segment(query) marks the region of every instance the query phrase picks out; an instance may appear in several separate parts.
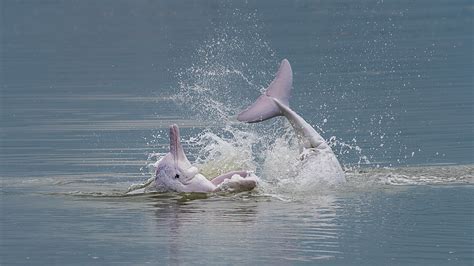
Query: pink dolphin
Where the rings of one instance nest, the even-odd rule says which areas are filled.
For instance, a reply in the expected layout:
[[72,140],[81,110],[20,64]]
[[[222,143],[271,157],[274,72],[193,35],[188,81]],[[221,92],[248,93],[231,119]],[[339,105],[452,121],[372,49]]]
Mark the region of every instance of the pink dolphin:
[[170,126],[170,151],[155,164],[156,168],[155,176],[151,178],[145,183],[131,186],[128,190],[129,194],[141,193],[142,191],[138,192],[138,190],[146,187],[145,191],[150,189],[162,192],[174,191],[175,192],[206,192],[231,191],[247,191],[255,188],[259,178],[249,171],[233,171],[216,177],[210,180],[201,174],[197,168],[191,165],[185,154],[182,146],[180,142],[180,135],[178,126],[174,124]]
[[274,79],[264,93],[247,109],[239,114],[236,118],[240,121],[250,123],[260,122],[276,116],[285,116],[292,126],[302,145],[302,152],[301,156],[302,162],[301,166],[312,170],[312,175],[318,177],[320,181],[331,184],[345,182],[345,178],[344,173],[336,157],[331,148],[321,136],[317,133],[315,129],[300,116],[289,107],[289,100],[292,87],[292,70],[289,61],[284,58],[281,63],[278,71]]

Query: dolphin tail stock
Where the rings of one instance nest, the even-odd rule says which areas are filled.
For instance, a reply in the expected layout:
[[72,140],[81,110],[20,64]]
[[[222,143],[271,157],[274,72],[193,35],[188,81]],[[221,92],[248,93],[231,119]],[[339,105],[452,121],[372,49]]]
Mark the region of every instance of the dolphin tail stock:
[[274,117],[283,115],[280,107],[275,103],[274,98],[286,106],[289,106],[289,99],[292,86],[292,71],[290,63],[287,59],[283,59],[277,72],[274,79],[265,91],[252,105],[242,112],[238,114],[237,119],[242,122],[253,123],[260,122]]
[[323,143],[325,143],[324,139],[316,132],[314,128],[310,125],[300,116],[289,107],[289,99],[292,86],[292,70],[290,64],[286,58],[281,63],[278,71],[274,79],[266,90],[249,108],[242,112],[237,117],[237,119],[242,122],[253,123],[260,122],[276,116],[285,116],[293,127],[298,137],[302,142],[304,148],[314,148],[319,146]]

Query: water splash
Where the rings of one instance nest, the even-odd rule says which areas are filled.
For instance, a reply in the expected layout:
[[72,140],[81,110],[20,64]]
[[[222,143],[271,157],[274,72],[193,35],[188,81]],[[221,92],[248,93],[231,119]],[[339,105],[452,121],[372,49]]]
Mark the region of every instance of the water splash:
[[[244,16],[237,12],[238,16],[245,18],[248,28],[242,27],[242,20],[237,28],[228,23],[223,27],[216,27],[215,33],[197,49],[188,68],[182,70],[176,75],[179,82],[176,94],[173,100],[179,105],[187,107],[189,116],[210,126],[200,134],[187,140],[188,144],[195,148],[197,166],[205,176],[212,177],[229,171],[246,169],[255,171],[265,182],[263,186],[268,192],[271,188],[290,189],[294,191],[306,190],[311,191],[317,188],[311,170],[301,171],[300,149],[298,141],[290,125],[283,119],[274,119],[269,122],[252,125],[236,123],[235,115],[255,100],[273,78],[274,72],[279,60],[274,58],[274,53],[262,36],[256,16]],[[367,158],[362,155],[362,149],[354,145],[350,145],[338,140],[334,136],[328,141],[340,156],[356,151],[360,158],[358,165],[362,162],[367,163]],[[319,131],[324,132],[319,126]]]
[[[208,126],[203,132],[187,140],[188,144],[196,149],[196,163],[202,173],[210,178],[228,171],[246,169],[255,171],[265,181],[262,186],[265,191],[286,191],[295,192],[319,190],[318,184],[314,182],[311,171],[301,171],[300,151],[297,139],[288,123],[283,119],[274,119],[269,122],[252,125],[236,123],[235,116],[238,112],[253,102],[256,97],[272,79],[279,60],[261,33],[261,27],[255,14],[246,14],[236,11],[226,20],[225,26],[216,26],[212,35],[202,44],[197,47],[195,55],[190,58],[189,66],[176,73],[179,83],[172,99],[176,104],[187,108],[187,116],[203,122]],[[360,89],[362,81],[353,73],[348,76],[336,77],[336,84],[325,89],[320,89],[331,82],[320,79],[315,86],[320,95],[304,95],[316,98],[331,99],[328,103],[322,103],[317,109],[302,105],[299,109],[313,113],[317,112],[323,122],[314,126],[320,133],[333,135],[327,140],[350,176],[364,166],[378,165],[376,154],[386,157],[387,152],[382,150],[391,148],[386,130],[387,125],[391,125],[396,118],[391,105],[398,100],[390,93],[383,98],[388,110],[384,113],[371,114],[366,111],[373,100],[365,98]],[[342,121],[354,134],[349,141],[334,134],[337,114],[344,116],[341,112],[350,112],[353,117],[349,122]],[[334,103],[343,104],[351,102],[356,98],[361,105],[355,109],[340,111]],[[364,80],[368,75],[380,75],[377,71],[361,66]],[[392,140],[400,135],[400,131],[389,133]],[[344,80],[350,83],[350,89],[342,89]],[[373,56],[383,57],[387,51],[383,50]],[[393,71],[391,60],[384,70]],[[365,148],[360,143],[379,143]],[[364,136],[361,131],[370,132]],[[334,74],[325,76],[334,78]],[[309,100],[310,106],[315,104]],[[338,51],[344,54],[348,51]],[[330,64],[326,70],[331,70]]]
[[256,166],[253,157],[253,144],[257,142],[258,136],[253,132],[248,132],[239,130],[231,126],[227,126],[221,130],[222,134],[217,134],[208,129],[206,130],[197,137],[189,140],[200,147],[196,161],[197,166],[202,174],[208,177],[213,177],[235,170],[247,170],[256,171]]
[[262,89],[259,84],[263,81],[272,79],[273,74],[266,71],[273,68],[275,64],[274,53],[262,36],[260,24],[255,14],[246,14],[236,11],[224,20],[226,25],[216,25],[215,30],[209,38],[196,48],[196,53],[190,59],[189,66],[178,72],[175,76],[179,82],[174,100],[178,104],[187,106],[189,110],[187,115],[207,123],[223,125],[231,123],[236,112],[243,106],[250,104],[253,98],[246,95],[246,91],[258,91]]

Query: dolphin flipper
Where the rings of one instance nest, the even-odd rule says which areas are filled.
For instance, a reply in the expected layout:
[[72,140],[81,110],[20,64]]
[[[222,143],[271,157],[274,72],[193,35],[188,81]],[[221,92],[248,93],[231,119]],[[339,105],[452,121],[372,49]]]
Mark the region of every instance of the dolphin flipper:
[[281,63],[278,71],[276,74],[274,79],[263,94],[247,109],[239,114],[236,118],[240,121],[250,123],[260,122],[271,118],[277,116],[283,115],[280,109],[271,98],[275,98],[285,105],[289,107],[289,99],[292,86],[292,70],[288,60],[284,59]]

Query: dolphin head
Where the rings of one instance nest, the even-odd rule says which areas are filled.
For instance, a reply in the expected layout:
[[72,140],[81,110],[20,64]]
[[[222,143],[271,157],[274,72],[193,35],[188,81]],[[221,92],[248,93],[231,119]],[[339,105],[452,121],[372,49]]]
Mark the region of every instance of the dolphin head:
[[157,186],[161,186],[176,191],[182,191],[184,186],[188,185],[193,178],[198,174],[198,169],[192,166],[188,160],[181,145],[179,129],[177,125],[174,124],[170,126],[170,151],[156,163],[155,182]]

